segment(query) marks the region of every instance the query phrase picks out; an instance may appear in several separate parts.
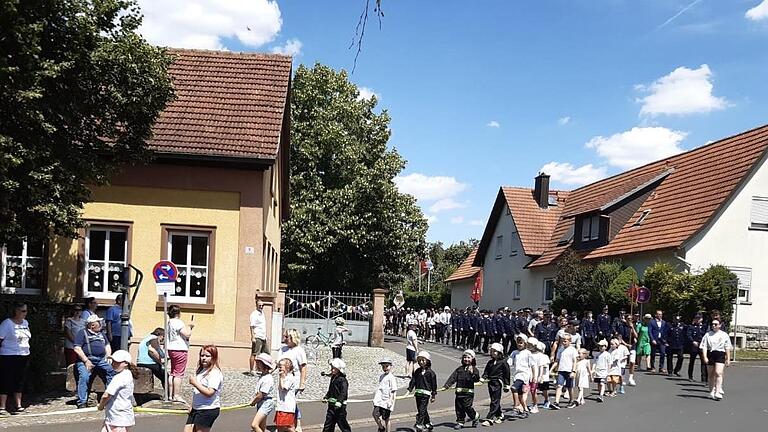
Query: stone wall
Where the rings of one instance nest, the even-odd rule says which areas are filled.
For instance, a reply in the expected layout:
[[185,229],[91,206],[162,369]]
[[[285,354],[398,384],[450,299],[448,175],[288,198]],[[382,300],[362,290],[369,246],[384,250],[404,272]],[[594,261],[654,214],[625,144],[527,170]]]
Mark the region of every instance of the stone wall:
[[736,331],[738,333],[742,333],[746,335],[746,349],[768,349],[768,326],[744,326],[738,325]]

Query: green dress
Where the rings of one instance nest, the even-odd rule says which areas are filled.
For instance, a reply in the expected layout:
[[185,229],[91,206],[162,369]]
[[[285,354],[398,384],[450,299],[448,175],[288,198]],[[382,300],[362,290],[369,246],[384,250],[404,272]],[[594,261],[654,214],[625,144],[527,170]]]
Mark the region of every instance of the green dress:
[[651,349],[649,334],[649,327],[641,323],[637,323],[636,329],[638,336],[638,340],[636,350],[636,354],[644,356],[650,355]]

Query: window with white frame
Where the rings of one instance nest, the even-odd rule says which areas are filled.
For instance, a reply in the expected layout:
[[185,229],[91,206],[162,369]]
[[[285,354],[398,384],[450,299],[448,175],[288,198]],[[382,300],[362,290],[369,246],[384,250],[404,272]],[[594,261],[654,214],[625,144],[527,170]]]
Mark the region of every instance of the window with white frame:
[[554,279],[550,278],[544,280],[543,293],[543,302],[546,303],[552,302],[554,300],[555,292],[555,288]]
[[599,215],[593,215],[582,220],[582,241],[585,242],[593,240],[597,240],[599,237]]
[[737,282],[738,298],[739,303],[751,303],[751,268],[745,267],[727,267],[737,278]]
[[502,258],[503,244],[503,236],[497,236],[496,241],[496,259],[500,259]]
[[768,230],[768,197],[761,197],[753,196],[752,198],[750,216],[750,228],[757,229]]
[[10,242],[0,247],[0,263],[2,267],[0,275],[0,291],[4,293],[15,294],[40,295],[44,282],[44,258],[46,250],[46,242],[41,240],[25,239],[20,241]]
[[517,300],[521,298],[521,281],[514,281],[513,284],[513,299]]
[[175,232],[171,231],[168,235],[168,259],[177,266],[179,274],[176,284],[175,293],[170,296],[173,301],[191,303],[207,303],[209,292],[209,277],[210,233],[202,232]]
[[86,230],[85,245],[85,270],[83,288],[85,297],[108,298],[114,298],[118,290],[122,274],[127,264],[128,236],[128,228],[92,226]]

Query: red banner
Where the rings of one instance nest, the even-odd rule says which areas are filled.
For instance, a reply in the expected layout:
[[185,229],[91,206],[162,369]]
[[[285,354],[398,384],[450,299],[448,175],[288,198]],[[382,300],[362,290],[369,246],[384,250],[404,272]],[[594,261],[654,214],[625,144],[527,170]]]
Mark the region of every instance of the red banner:
[[483,272],[484,271],[480,270],[477,275],[475,279],[474,285],[470,296],[474,303],[479,303],[482,296],[483,286]]

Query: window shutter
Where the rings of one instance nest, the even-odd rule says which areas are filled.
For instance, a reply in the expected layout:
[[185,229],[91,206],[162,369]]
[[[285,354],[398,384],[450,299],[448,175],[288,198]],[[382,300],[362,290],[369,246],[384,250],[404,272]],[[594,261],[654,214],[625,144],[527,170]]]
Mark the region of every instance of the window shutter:
[[753,197],[751,207],[751,223],[754,225],[759,225],[768,226],[768,198]]
[[741,267],[730,267],[728,268],[738,279],[737,287],[738,291],[737,295],[741,301],[749,302],[751,298],[750,291],[751,293],[751,268]]

